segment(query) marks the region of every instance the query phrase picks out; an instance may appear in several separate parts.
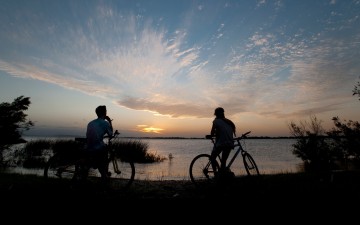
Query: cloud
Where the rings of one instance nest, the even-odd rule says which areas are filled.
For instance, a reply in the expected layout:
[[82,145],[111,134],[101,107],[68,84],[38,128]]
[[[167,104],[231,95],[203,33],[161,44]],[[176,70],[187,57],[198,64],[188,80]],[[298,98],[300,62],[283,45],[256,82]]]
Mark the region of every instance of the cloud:
[[1,70],[16,77],[19,77],[27,79],[32,79],[46,82],[54,84],[69,89],[78,90],[90,95],[101,95],[99,96],[108,95],[114,95],[117,91],[110,87],[106,87],[96,86],[93,82],[85,80],[80,80],[75,77],[62,76],[62,74],[56,74],[38,67],[33,66],[26,64],[11,64],[0,60],[0,70]]
[[[344,37],[340,35],[329,35],[330,29],[326,28],[310,34],[301,25],[289,33],[291,23],[283,24],[273,31],[266,30],[267,20],[260,29],[250,29],[245,32],[236,25],[220,20],[210,33],[202,34],[195,33],[187,16],[183,21],[166,26],[167,20],[161,18],[162,23],[153,23],[158,19],[133,11],[125,12],[116,10],[109,5],[100,4],[75,23],[64,16],[61,20],[41,18],[41,12],[36,19],[30,12],[23,17],[29,19],[26,24],[13,29],[8,28],[1,36],[4,41],[1,46],[5,53],[0,55],[0,70],[14,76],[48,82],[89,94],[108,98],[120,105],[131,109],[149,111],[155,114],[177,118],[188,117],[203,118],[209,116],[215,107],[222,106],[232,112],[252,112],[270,117],[279,118],[297,115],[304,115],[310,112],[322,113],[338,109],[347,99],[347,88],[351,97],[352,85],[360,70],[358,61],[360,37],[355,35]],[[183,15],[190,15],[196,25],[197,14],[190,9]],[[351,28],[358,20],[352,15],[352,19],[347,26]],[[196,8],[204,14],[208,5],[202,5]],[[256,3],[262,9],[267,2],[263,0]],[[339,30],[341,26],[337,24],[333,30]]]

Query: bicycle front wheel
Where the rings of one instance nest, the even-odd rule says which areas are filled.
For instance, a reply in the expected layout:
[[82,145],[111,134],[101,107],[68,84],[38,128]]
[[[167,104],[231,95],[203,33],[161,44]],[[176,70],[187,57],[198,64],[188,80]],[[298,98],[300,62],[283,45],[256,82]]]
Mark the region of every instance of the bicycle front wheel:
[[135,176],[135,166],[133,162],[131,161],[124,161],[117,157],[116,157],[111,161],[112,169],[110,166],[109,171],[111,172],[110,181],[110,185],[112,188],[117,190],[126,189],[133,183]]
[[197,156],[191,161],[191,163],[189,169],[189,173],[191,181],[195,184],[198,185],[202,183],[210,181],[214,179],[215,177],[215,171],[219,171],[219,166],[218,162],[215,163],[217,168],[214,171],[211,164],[210,157],[212,157],[208,154],[201,154]]
[[246,171],[249,176],[254,175],[260,175],[259,171],[254,159],[253,158],[248,152],[246,152],[242,155],[243,157],[243,161]]

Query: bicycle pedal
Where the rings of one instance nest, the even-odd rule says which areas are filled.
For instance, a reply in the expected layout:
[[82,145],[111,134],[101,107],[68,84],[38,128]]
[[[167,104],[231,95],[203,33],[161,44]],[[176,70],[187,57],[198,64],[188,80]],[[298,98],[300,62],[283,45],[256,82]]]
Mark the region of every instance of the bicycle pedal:
[[55,176],[60,177],[61,177],[61,175],[63,171],[63,169],[58,169],[56,173],[55,172]]

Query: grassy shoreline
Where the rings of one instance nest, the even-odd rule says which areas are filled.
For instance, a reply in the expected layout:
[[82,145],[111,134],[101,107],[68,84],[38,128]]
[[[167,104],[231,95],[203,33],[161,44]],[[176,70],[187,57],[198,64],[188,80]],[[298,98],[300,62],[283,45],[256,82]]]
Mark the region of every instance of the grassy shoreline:
[[[283,222],[287,224],[295,222],[309,223],[309,221],[322,223],[336,221],[342,224],[352,223],[357,218],[360,199],[360,171],[339,171],[325,176],[317,174],[297,173],[264,175],[256,179],[245,177],[236,178],[225,185],[210,185],[200,188],[195,187],[190,180],[135,180],[129,190],[104,192],[96,183],[80,188],[70,188],[68,183],[57,179],[47,182],[41,177],[34,175],[27,175],[0,173],[0,196],[2,207],[2,218],[9,216],[14,220],[20,215],[28,215],[27,219],[37,222],[46,215],[56,219],[64,219],[65,223],[76,220],[80,222],[97,218],[103,221],[105,217],[109,222],[116,219],[133,221],[144,220],[168,221],[168,219],[186,222],[192,221],[196,218],[204,222],[213,222],[220,219],[225,223],[232,223],[237,220],[250,220],[254,223],[273,222],[279,223]],[[226,218],[221,218],[222,212]]]
[[[356,201],[360,201],[360,171],[335,171],[328,174],[300,173],[294,173],[263,175],[260,177],[239,177],[223,185],[213,184],[200,188],[193,185],[190,180],[160,180],[156,181],[148,180],[135,180],[129,190],[125,191],[118,191],[114,190],[105,194],[97,183],[90,183],[86,186],[81,188],[71,188],[69,183],[56,179],[48,181],[39,176],[33,175],[26,175],[0,172],[0,192],[2,197],[16,197],[40,199],[45,199],[49,196],[61,199],[72,198],[85,198],[92,195],[94,199],[162,199],[172,200],[181,199],[203,199],[203,200],[215,198],[224,200],[229,199],[246,199],[247,197],[260,200],[262,199],[285,200],[290,198],[299,200],[324,199],[329,199],[345,201],[349,198]],[[248,195],[242,195],[245,191]]]

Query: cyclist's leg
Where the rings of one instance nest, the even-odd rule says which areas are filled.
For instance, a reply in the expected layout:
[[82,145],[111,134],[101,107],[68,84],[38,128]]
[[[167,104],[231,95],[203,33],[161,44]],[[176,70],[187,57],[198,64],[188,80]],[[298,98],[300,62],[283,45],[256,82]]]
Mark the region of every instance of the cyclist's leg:
[[217,165],[218,165],[216,161],[217,156],[221,153],[221,149],[217,148],[214,147],[211,153],[210,158],[213,170],[216,175],[218,173],[217,169]]
[[98,152],[97,162],[97,166],[99,171],[100,172],[102,181],[106,183],[107,182],[109,177],[108,170],[109,161],[108,158],[108,152],[107,148],[103,148],[102,150]]
[[230,152],[232,149],[231,147],[221,146],[223,147],[219,148],[221,153],[220,164],[220,174],[221,178],[229,178],[234,177],[234,173],[230,171],[230,168],[227,168],[227,160],[230,154]]
[[85,180],[88,176],[88,174],[90,167],[91,164],[90,163],[92,155],[91,152],[85,151],[83,151],[81,156],[77,163],[76,168],[77,173],[75,173],[79,176],[78,178],[82,180]]
[[226,178],[231,178],[235,177],[234,171],[233,173],[230,169],[231,168],[227,166],[227,160],[229,156],[232,149],[231,147],[228,147],[226,148],[222,151],[222,164],[223,168],[222,166],[222,171],[224,174]]
[[220,167],[222,171],[226,171],[227,167],[226,169],[226,163],[229,156],[230,152],[232,148],[227,147],[223,147],[221,152],[222,152],[221,162],[221,166]]

